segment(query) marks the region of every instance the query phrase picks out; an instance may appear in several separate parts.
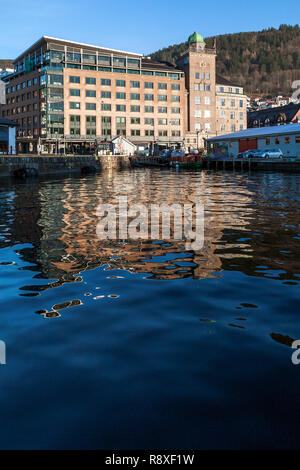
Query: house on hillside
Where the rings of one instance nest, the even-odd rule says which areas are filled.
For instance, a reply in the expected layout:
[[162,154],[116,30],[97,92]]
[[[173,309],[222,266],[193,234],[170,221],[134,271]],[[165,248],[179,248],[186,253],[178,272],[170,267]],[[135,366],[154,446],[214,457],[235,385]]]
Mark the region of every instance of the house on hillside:
[[262,127],[283,125],[300,122],[300,104],[295,104],[291,103],[289,105],[263,109],[257,111],[249,112],[247,116],[248,128],[257,128]]

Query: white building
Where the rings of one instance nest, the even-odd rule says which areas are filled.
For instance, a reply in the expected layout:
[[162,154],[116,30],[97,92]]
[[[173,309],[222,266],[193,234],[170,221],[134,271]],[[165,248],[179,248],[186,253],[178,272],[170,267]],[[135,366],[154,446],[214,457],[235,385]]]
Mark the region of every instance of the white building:
[[208,155],[212,156],[235,157],[241,152],[248,150],[262,150],[268,148],[274,148],[281,149],[285,157],[296,157],[300,158],[300,123],[286,125],[257,128],[253,128],[238,132],[211,138],[207,140],[208,151]]
[[122,136],[116,136],[116,137],[111,140],[111,141],[113,148],[113,152],[114,154],[127,155],[133,155],[137,148],[134,144]]

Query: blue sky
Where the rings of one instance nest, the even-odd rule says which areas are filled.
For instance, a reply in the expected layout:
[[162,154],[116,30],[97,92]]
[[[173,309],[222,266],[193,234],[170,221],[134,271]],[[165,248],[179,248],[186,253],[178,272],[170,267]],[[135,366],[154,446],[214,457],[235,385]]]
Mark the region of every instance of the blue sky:
[[172,44],[183,42],[195,30],[206,36],[245,31],[252,31],[270,27],[278,27],[281,23],[294,24],[300,21],[300,0],[250,0],[216,0],[212,1],[192,0],[122,0],[106,1],[98,0],[15,0],[1,3],[0,54],[0,58],[14,58],[44,34],[51,36],[140,53],[149,53]]

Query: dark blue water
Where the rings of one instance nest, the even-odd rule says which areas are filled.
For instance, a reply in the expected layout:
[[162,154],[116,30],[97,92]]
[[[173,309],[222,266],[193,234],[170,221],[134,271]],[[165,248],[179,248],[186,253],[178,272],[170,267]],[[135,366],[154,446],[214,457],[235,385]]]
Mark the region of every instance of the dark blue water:
[[[300,175],[268,174],[199,173],[138,170],[117,173],[109,172],[84,178],[54,179],[21,183],[2,182],[0,197],[0,276],[1,280],[0,339],[7,343],[7,365],[0,365],[0,448],[111,449],[206,449],[297,448],[300,419],[300,367],[291,363],[293,341],[300,338],[299,284],[300,280]],[[131,202],[188,202],[200,197],[205,207],[205,240],[203,250],[185,252],[184,241],[160,242],[148,240],[100,241],[96,234],[96,208],[100,203],[113,201],[117,194],[126,194]]]

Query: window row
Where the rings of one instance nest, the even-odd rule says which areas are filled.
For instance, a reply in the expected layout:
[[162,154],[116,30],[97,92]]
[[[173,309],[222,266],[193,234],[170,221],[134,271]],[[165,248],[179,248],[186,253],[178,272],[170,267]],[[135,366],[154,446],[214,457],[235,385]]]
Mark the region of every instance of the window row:
[[[81,89],[69,89],[70,96],[74,96],[81,97]],[[85,90],[85,96],[89,98],[96,98],[96,90]],[[111,91],[101,91],[100,96],[102,98],[111,99],[112,95]],[[128,97],[132,100],[140,100],[141,98],[140,93],[130,93]],[[126,99],[127,94],[124,92],[118,92],[114,95],[116,99]],[[144,101],[154,101],[155,95],[151,94],[144,94]],[[168,101],[168,95],[158,94],[157,97],[158,101]],[[171,95],[171,102],[180,102],[180,95]]]
[[195,74],[195,78],[198,79],[205,79],[209,80],[211,78],[211,74],[209,72],[205,73],[204,72],[200,73],[196,72]]
[[[224,98],[221,98],[220,101],[220,105],[224,107],[228,101]],[[229,102],[231,107],[235,107],[237,104],[235,99],[231,99]],[[244,100],[239,100],[238,105],[239,107],[243,108],[244,106]]]
[[197,105],[201,105],[199,104],[204,103],[206,105],[210,105],[211,103],[211,98],[207,96],[204,97],[204,100],[203,98],[199,96],[195,96],[195,104]]
[[[96,77],[87,77],[73,76],[69,76],[69,82],[79,84],[81,83],[81,78],[85,78],[85,84],[90,85],[96,85]],[[129,82],[131,88],[140,88],[143,82],[133,80]],[[112,82],[112,79],[101,78],[100,82],[102,86],[111,86]],[[116,79],[115,83],[117,87],[126,87],[126,81]],[[168,88],[168,83],[158,82],[158,89],[167,90]],[[154,82],[144,82],[144,88],[154,89]],[[176,84],[172,83],[170,88],[173,90],[180,90],[180,84]]]
[[211,91],[211,85],[207,85],[198,83],[197,82],[194,86],[195,91]]
[[34,78],[23,82],[16,85],[14,85],[6,87],[6,94],[15,93],[13,92],[18,91],[27,87],[31,87],[33,85],[37,85],[38,83],[38,79],[37,77],[34,77]]
[[222,93],[226,92],[231,93],[240,94],[242,89],[238,88],[233,89],[232,87],[228,87],[226,88],[222,86],[218,87],[218,92]]
[[[109,103],[101,103],[101,111],[111,111],[113,106]],[[97,110],[97,103],[85,103],[85,110]],[[81,109],[81,102],[70,102],[69,105],[70,109]],[[130,112],[141,113],[141,107],[137,105],[130,105]],[[116,111],[126,112],[128,108],[126,105],[118,104],[114,106],[116,106]],[[144,106],[144,113],[154,113],[154,106]],[[168,113],[168,108],[164,106],[157,106],[158,113]],[[171,107],[171,114],[180,114],[182,108],[178,107]]]

